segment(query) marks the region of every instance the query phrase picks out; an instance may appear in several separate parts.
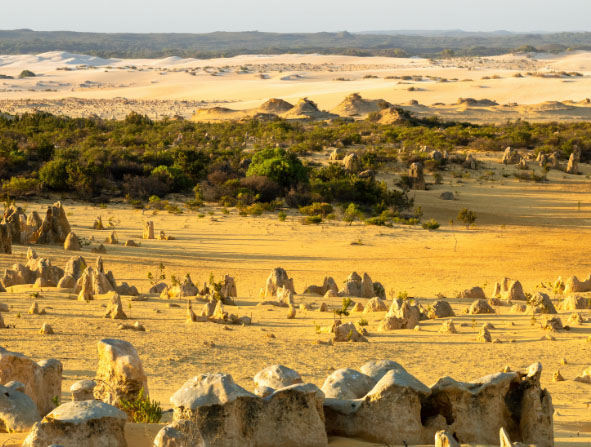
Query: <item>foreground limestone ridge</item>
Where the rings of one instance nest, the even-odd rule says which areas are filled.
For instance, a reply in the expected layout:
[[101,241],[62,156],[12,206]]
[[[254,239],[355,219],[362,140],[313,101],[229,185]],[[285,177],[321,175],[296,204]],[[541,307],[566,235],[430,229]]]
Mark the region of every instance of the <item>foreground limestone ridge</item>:
[[[256,396],[234,383],[232,376],[225,374],[204,374],[191,379],[170,398],[174,408],[174,419],[183,429],[168,427],[158,435],[156,445],[173,436],[183,439],[189,431],[200,432],[206,446],[306,446],[327,445],[326,434],[358,438],[382,444],[430,444],[434,438],[436,445],[454,445],[456,438],[460,443],[481,444],[497,444],[500,436],[502,445],[534,444],[540,447],[553,447],[553,408],[550,395],[540,387],[541,364],[532,364],[525,374],[514,372],[497,373],[466,384],[445,376],[429,388],[408,373],[401,365],[389,360],[369,361],[358,370],[345,369],[335,371],[326,380],[321,391],[311,384],[303,385],[298,373],[281,365],[269,366],[255,376]],[[510,444],[509,436],[519,442]]]
[[170,398],[174,408],[174,421],[189,419],[197,425],[206,445],[213,447],[276,446],[294,447],[299,446],[327,446],[327,441],[322,406],[324,396],[314,384],[296,384],[277,390],[263,399],[236,385],[230,375],[217,373],[196,376],[188,381]]
[[58,407],[44,417],[42,421],[35,424],[22,445],[24,447],[46,447],[52,445],[61,445],[65,447],[127,447],[124,431],[127,415],[116,408],[103,402],[92,400],[69,402]]
[[99,363],[95,380],[96,384],[94,391],[95,398],[116,406],[120,405],[121,400],[131,401],[138,397],[142,389],[145,397],[149,396],[147,378],[137,351],[129,342],[123,340],[109,339],[102,339],[98,344]]
[[[460,443],[497,444],[499,430],[504,427],[513,438],[523,443],[553,447],[553,409],[550,396],[547,391],[541,389],[539,381],[541,370],[541,364],[531,365],[527,374],[511,373],[499,373],[484,377],[473,383],[461,383],[447,377],[441,379],[429,389],[407,373],[400,365],[393,364],[380,369],[372,376],[378,383],[364,398],[346,400],[330,399],[325,400],[325,415],[328,434],[362,438],[372,442],[391,444],[414,443],[418,444],[429,443],[437,431],[444,430],[454,433]],[[365,367],[365,371],[371,371],[371,367]]]
[[0,383],[7,385],[11,382],[18,382],[22,384],[22,392],[31,398],[37,408],[39,415],[44,416],[55,408],[55,399],[61,397],[62,375],[63,366],[61,362],[55,359],[44,360],[38,363],[22,354],[8,351],[0,347]]

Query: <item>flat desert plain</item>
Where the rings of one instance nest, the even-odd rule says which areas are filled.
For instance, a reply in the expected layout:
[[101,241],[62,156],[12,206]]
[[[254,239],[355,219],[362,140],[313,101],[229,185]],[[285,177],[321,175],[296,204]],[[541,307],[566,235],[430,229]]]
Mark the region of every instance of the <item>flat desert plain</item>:
[[[591,52],[575,52],[556,54],[521,54],[490,57],[454,58],[442,60],[312,55],[239,56],[230,58],[203,60],[174,58],[151,60],[104,59],[61,52],[51,52],[37,55],[0,56],[0,74],[13,79],[0,79],[0,111],[11,113],[39,110],[71,116],[97,116],[107,119],[122,118],[133,110],[156,119],[177,116],[189,118],[198,110],[214,107],[225,107],[237,110],[254,109],[270,98],[280,98],[292,104],[305,97],[315,101],[322,110],[333,110],[347,95],[357,92],[366,99],[381,99],[404,107],[420,116],[432,116],[476,122],[500,122],[518,118],[541,121],[588,119],[591,115],[591,106],[588,99],[591,88]],[[470,105],[459,98],[487,99],[491,102]],[[23,79],[17,78],[23,69],[32,71],[37,76]]]
[[[209,322],[185,324],[185,301],[162,299],[155,294],[140,303],[123,297],[124,310],[132,322],[141,321],[147,332],[121,331],[118,321],[103,318],[106,300],[98,296],[91,302],[77,301],[75,295],[64,290],[18,287],[0,296],[11,309],[3,318],[12,328],[0,331],[0,345],[38,360],[53,357],[64,362],[63,401],[71,399],[67,390],[73,382],[94,377],[98,361],[97,342],[102,338],[122,338],[133,343],[144,363],[151,396],[170,409],[169,398],[188,378],[201,373],[225,372],[232,374],[237,383],[251,391],[254,387],[252,376],[268,365],[280,363],[297,370],[306,381],[320,385],[332,370],[345,367],[357,368],[367,360],[389,358],[402,364],[412,374],[429,386],[444,375],[466,382],[501,370],[507,365],[518,371],[537,361],[543,363],[542,386],[550,390],[555,408],[555,434],[558,447],[581,447],[591,445],[591,385],[572,380],[591,364],[591,311],[580,311],[586,323],[552,334],[553,339],[543,339],[548,333],[539,327],[543,316],[510,312],[510,306],[497,306],[495,315],[468,315],[463,312],[473,300],[455,298],[460,290],[481,285],[489,298],[494,283],[507,276],[521,281],[526,292],[545,291],[557,306],[561,298],[551,287],[558,276],[584,278],[590,273],[591,209],[590,166],[581,164],[582,176],[550,170],[547,183],[521,182],[511,175],[490,183],[476,175],[458,180],[445,173],[442,184],[412,194],[426,216],[436,218],[443,226],[434,232],[408,226],[380,227],[331,220],[320,225],[301,225],[301,217],[292,212],[282,223],[274,212],[257,217],[242,217],[232,208],[228,215],[212,205],[178,215],[135,209],[124,203],[97,206],[62,200],[74,233],[86,240],[94,237],[93,248],[114,230],[121,242],[133,238],[140,246],[106,245],[105,266],[117,279],[137,286],[143,294],[150,288],[147,273],[163,262],[168,277],[189,274],[196,284],[230,273],[236,280],[238,292],[237,307],[230,312],[253,317],[251,326],[226,326]],[[426,306],[443,294],[453,306],[458,334],[439,334],[443,320],[422,321],[419,330],[376,331],[384,313],[351,314],[345,321],[368,320],[369,343],[322,344],[330,335],[316,332],[317,326],[331,326],[334,313],[317,311],[322,301],[337,310],[342,300],[301,294],[308,285],[321,283],[328,274],[341,284],[353,270],[383,284],[389,298],[403,291]],[[287,309],[259,305],[259,292],[272,268],[283,267],[294,280],[298,309],[296,319],[286,319]],[[131,447],[149,447],[160,425],[128,424],[127,433]],[[35,246],[37,253],[61,267],[73,253],[55,246]],[[141,240],[143,222],[153,220],[156,228],[174,236],[176,240]],[[449,222],[466,206],[479,216],[473,229]],[[13,255],[0,255],[0,270],[25,260],[27,247],[15,245]],[[485,170],[514,170],[501,164],[498,154],[479,154]],[[501,343],[477,343],[476,334],[484,322],[492,323],[491,335]],[[42,213],[53,200],[22,203],[27,213],[36,210]],[[351,447],[373,445],[354,440],[332,439],[331,445]],[[97,215],[112,226],[101,232],[90,228]],[[2,434],[3,445],[19,445],[20,435]],[[30,315],[26,312],[35,299],[47,315]],[[39,335],[38,330],[45,321],[54,328],[56,335]],[[97,259],[86,246],[81,253],[90,265]],[[443,191],[453,191],[457,198],[449,202],[438,198]],[[552,376],[559,369],[566,381],[553,383]],[[572,312],[558,311],[565,325]],[[299,310],[299,303],[310,304],[312,310]],[[390,182],[388,167],[380,175]]]

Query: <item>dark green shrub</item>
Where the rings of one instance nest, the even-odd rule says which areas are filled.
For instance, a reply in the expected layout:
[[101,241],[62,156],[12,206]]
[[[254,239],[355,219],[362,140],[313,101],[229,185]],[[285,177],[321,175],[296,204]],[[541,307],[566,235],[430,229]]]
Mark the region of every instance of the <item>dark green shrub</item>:
[[36,75],[35,73],[29,70],[22,70],[18,77],[22,79],[22,78],[35,77]]
[[162,409],[158,401],[150,400],[148,396],[144,396],[144,389],[142,388],[136,398],[132,400],[120,399],[120,405],[121,409],[128,414],[132,422],[137,423],[159,423],[162,417]]
[[461,222],[468,228],[473,225],[477,218],[476,214],[470,210],[466,208],[462,208],[464,209],[460,210],[457,216],[457,219]]
[[423,223],[422,226],[423,229],[431,230],[435,230],[439,228],[441,226],[440,225],[435,219],[431,219]]
[[264,176],[274,181],[283,188],[287,189],[296,186],[301,183],[307,183],[308,179],[308,171],[296,155],[281,148],[269,148],[258,152],[254,155],[251,163],[247,171],[247,176]]
[[322,223],[322,216],[318,215],[314,216],[306,216],[302,221],[303,224],[318,224]]
[[333,212],[333,207],[328,203],[320,203],[316,202],[307,206],[303,206],[299,208],[300,213],[308,216],[319,215],[325,218],[329,214]]

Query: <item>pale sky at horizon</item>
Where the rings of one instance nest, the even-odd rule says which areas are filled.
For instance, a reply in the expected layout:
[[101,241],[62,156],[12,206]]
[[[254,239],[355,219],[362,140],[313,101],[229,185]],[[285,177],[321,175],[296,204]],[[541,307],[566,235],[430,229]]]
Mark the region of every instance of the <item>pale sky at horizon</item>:
[[82,0],[29,0],[25,2],[3,2],[0,17],[0,29],[30,28],[35,30],[52,31],[56,30],[102,32],[173,32],[202,33],[216,31],[250,31],[295,32],[393,30],[439,30],[460,29],[468,31],[590,31],[591,0],[424,0],[415,2],[395,0],[298,0],[287,2],[275,0],[97,0],[91,4]]

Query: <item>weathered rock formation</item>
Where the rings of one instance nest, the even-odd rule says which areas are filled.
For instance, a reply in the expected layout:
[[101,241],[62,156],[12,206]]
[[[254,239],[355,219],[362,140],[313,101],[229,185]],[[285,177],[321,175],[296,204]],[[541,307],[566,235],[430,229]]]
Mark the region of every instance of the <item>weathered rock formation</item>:
[[147,378],[137,351],[129,342],[123,340],[109,339],[104,339],[98,342],[99,361],[96,378],[97,385],[94,390],[94,398],[116,406],[120,405],[120,400],[134,400],[143,388],[143,396],[148,396]]
[[282,268],[274,268],[267,279],[264,294],[264,298],[269,298],[277,296],[278,290],[283,287],[295,294],[295,290],[293,280],[289,278],[287,272]]
[[401,329],[414,329],[419,323],[421,316],[419,307],[415,304],[411,304],[408,300],[394,299],[388,312],[378,327],[379,332]]
[[45,415],[55,408],[54,399],[61,396],[62,372],[63,368],[60,361],[53,359],[45,360],[38,363],[20,353],[9,352],[0,347],[0,383],[6,384],[12,381],[16,381],[24,384],[24,392],[32,399],[36,406],[40,415]]
[[506,165],[511,164],[517,164],[521,159],[521,157],[519,153],[515,150],[510,147],[507,147],[504,152],[502,160],[502,163]]
[[0,224],[0,253],[7,254],[12,254],[12,236],[9,227],[5,224]]
[[509,278],[504,277],[502,281],[495,283],[494,290],[492,296],[496,298],[500,298],[504,300],[511,301],[516,300],[523,301],[527,300],[520,281],[516,280],[514,281]]
[[487,301],[483,299],[480,299],[473,302],[469,308],[467,309],[467,313],[471,315],[484,314],[494,314],[495,312],[493,308],[489,305]]
[[9,433],[18,432],[28,432],[34,424],[41,420],[37,406],[30,396],[24,393],[24,385],[19,382],[13,381],[4,385],[0,385],[0,431]]
[[415,162],[410,165],[408,175],[411,189],[416,190],[426,190],[426,185],[423,172],[423,165],[419,162]]
[[39,229],[32,234],[31,239],[31,243],[42,244],[63,244],[67,236],[71,231],[70,225],[67,218],[66,213],[60,202],[56,202],[51,206],[48,209],[44,219]]
[[69,232],[67,236],[64,243],[64,248],[65,250],[76,251],[80,251],[81,249],[80,243],[77,236],[73,232]]
[[571,174],[578,174],[579,170],[578,171],[578,166],[580,161],[580,157],[581,153],[579,148],[575,147],[569,158],[566,169],[566,173]]
[[144,223],[143,235],[143,239],[153,239],[155,238],[154,233],[154,225],[153,221],[149,221]]

